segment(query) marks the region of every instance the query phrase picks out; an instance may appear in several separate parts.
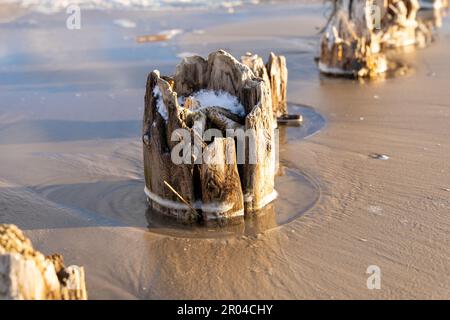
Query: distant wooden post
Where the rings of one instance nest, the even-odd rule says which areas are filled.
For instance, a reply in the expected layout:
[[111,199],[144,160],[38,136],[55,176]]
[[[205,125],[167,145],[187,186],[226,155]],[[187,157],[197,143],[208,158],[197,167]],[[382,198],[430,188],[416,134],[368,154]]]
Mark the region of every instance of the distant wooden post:
[[[387,69],[386,57],[381,52],[381,31],[377,30],[378,26],[373,20],[378,18],[371,15],[374,6],[379,6],[384,9],[384,1],[380,0],[376,1],[372,0],[333,0],[334,9],[330,18],[321,41],[321,50],[318,64],[321,72],[328,74],[346,76],[356,76],[360,77],[373,76],[385,72]],[[382,10],[375,14],[384,14]]]
[[271,89],[272,101],[272,106],[275,117],[281,117],[288,114],[287,105],[287,92],[288,72],[286,60],[285,56],[278,56],[271,52],[268,61],[265,65],[262,58],[257,55],[248,53],[241,58],[243,64],[247,65],[254,73],[257,76],[263,79]]
[[424,47],[435,39],[434,37],[436,29],[441,28],[443,23],[443,19],[446,15],[449,2],[446,0],[420,0],[420,10],[418,14],[418,25],[416,35],[416,42],[419,47]]
[[[319,70],[326,74],[363,77],[376,75],[387,71],[387,64],[383,49],[388,48],[415,45],[424,46],[433,39],[433,29],[440,22],[432,23],[423,21],[417,17],[420,6],[419,0],[332,0],[334,9],[326,27],[321,43],[321,51],[319,61]],[[440,0],[432,3],[440,3],[440,7],[445,6]]]

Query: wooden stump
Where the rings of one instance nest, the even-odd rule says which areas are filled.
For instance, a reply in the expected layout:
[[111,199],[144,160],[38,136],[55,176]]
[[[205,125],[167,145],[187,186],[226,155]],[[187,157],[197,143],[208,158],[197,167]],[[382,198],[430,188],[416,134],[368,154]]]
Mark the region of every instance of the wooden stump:
[[267,64],[267,68],[270,80],[271,86],[272,97],[273,105],[277,117],[281,117],[288,114],[287,105],[287,92],[288,72],[286,60],[285,56],[277,56],[273,53],[271,53]]
[[[322,38],[319,68],[323,73],[338,75],[357,76],[361,77],[368,76],[375,76],[387,70],[387,62],[382,50],[386,48],[395,48],[415,45],[424,46],[433,40],[433,32],[435,27],[439,25],[438,18],[432,23],[422,19],[418,19],[417,15],[420,8],[419,0],[333,0],[334,9]],[[433,1],[433,6],[443,6],[441,1]]]
[[243,193],[237,166],[236,158],[235,143],[232,138],[216,138],[212,143],[205,147],[204,152],[204,156],[206,163],[202,164],[200,170],[200,177],[203,208],[202,208],[204,220],[207,221],[225,218],[227,219],[244,215],[244,204]]
[[[442,10],[445,6],[445,0],[432,0],[428,1],[418,0],[387,0],[386,13],[383,22],[383,36],[381,40],[384,48],[397,48],[415,45],[423,47],[430,43],[434,38],[434,32],[436,28],[441,26],[442,18]],[[426,8],[434,8],[432,17],[419,17],[419,10],[423,7]],[[427,6],[426,3],[431,4],[431,7]]]
[[417,20],[417,14],[420,8],[419,0],[388,0],[387,13],[384,21],[382,42],[385,47],[403,47],[416,44],[416,33],[419,27],[419,23]]
[[[197,56],[186,58],[179,64],[173,77],[163,77],[156,70],[150,74],[147,82],[143,128],[145,184],[145,192],[152,207],[161,213],[189,222],[198,221],[227,220],[243,216],[259,209],[274,198],[275,152],[274,118],[270,80],[257,77],[252,70],[224,51],[220,50],[209,55],[207,60]],[[254,146],[245,145],[243,150],[239,133],[243,133],[246,141],[255,139]],[[214,129],[218,134],[206,139],[204,129]],[[234,102],[232,107],[223,105],[230,101]]]
[[382,41],[383,47],[390,48],[396,48],[416,45],[420,47],[424,47],[434,40],[436,29],[442,26],[442,18],[445,13],[445,8],[448,7],[448,0],[388,0],[386,10],[387,13],[383,22],[383,34]]
[[265,81],[266,85],[270,87],[272,95],[272,109],[276,118],[284,116],[288,114],[287,105],[287,90],[288,72],[286,60],[285,56],[277,56],[271,52],[268,61],[265,65],[263,61],[258,55],[254,55],[248,52],[245,56],[241,57],[242,63],[248,66],[253,71],[256,76],[261,78]]
[[61,299],[66,300],[87,300],[87,294],[85,282],[84,268],[76,266],[65,267],[62,256],[58,255],[46,257],[32,247],[31,241],[14,225],[8,225],[0,224],[0,300],[57,300]]
[[446,14],[447,9],[448,5],[448,1],[440,0],[420,0],[420,10],[417,15],[418,19],[418,26],[416,32],[416,42],[419,47],[424,47],[428,44],[434,41],[435,37],[436,30],[442,27],[443,19]]
[[378,74],[383,73],[387,70],[387,65],[385,56],[381,52],[381,32],[377,31],[376,27],[371,18],[367,13],[369,8],[375,5],[379,5],[383,8],[383,4],[377,4],[383,0],[376,1],[372,0],[334,0],[334,9],[321,40],[321,50],[318,64],[320,71],[326,74],[345,76],[355,76],[359,77],[374,76]]

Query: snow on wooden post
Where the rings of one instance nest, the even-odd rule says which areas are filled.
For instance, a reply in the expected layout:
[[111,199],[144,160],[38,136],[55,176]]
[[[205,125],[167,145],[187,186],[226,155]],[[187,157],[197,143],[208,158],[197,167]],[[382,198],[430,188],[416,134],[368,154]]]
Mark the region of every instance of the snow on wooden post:
[[276,194],[274,187],[275,165],[275,144],[274,121],[271,88],[265,80],[258,77],[246,66],[224,51],[220,50],[209,55],[207,60],[198,56],[186,58],[177,66],[175,75],[171,77],[161,76],[157,70],[150,74],[147,81],[143,127],[145,186],[145,191],[152,208],[161,213],[186,221],[232,220],[257,211],[273,200]]

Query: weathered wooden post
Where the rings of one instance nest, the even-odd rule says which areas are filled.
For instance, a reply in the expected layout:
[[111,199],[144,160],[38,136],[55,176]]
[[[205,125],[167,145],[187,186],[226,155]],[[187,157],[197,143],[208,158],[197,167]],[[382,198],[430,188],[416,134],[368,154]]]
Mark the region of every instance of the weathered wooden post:
[[152,207],[161,213],[187,221],[231,220],[235,218],[241,218],[260,209],[275,198],[274,182],[275,170],[275,146],[274,121],[271,90],[264,79],[258,77],[246,66],[224,51],[220,50],[209,55],[207,60],[197,56],[186,58],[177,66],[175,75],[171,77],[161,76],[157,70],[150,74],[147,82],[143,128],[145,184],[145,192]]
[[446,14],[448,6],[448,0],[420,0],[420,10],[418,14],[418,20],[419,24],[417,33],[416,34],[416,41],[419,46],[423,46],[435,39],[434,38],[434,33],[437,28],[442,28],[443,18]]
[[61,255],[54,255],[46,257],[34,249],[29,239],[25,237],[21,230],[13,225],[0,224],[0,300],[54,300],[58,299],[69,300],[87,300],[84,267],[73,266],[65,267]]
[[286,116],[288,114],[287,105],[287,92],[288,72],[286,60],[285,56],[278,56],[271,52],[268,61],[265,65],[262,58],[257,55],[247,53],[246,55],[241,57],[242,63],[248,66],[253,71],[255,75],[261,78],[266,82],[266,86],[270,87],[272,95],[272,106],[275,118]]
[[321,40],[320,54],[318,65],[321,72],[334,75],[363,77],[368,76],[373,76],[387,71],[387,64],[385,56],[381,51],[381,38],[382,34],[379,30],[379,23],[383,14],[383,10],[373,11],[377,8],[384,8],[383,0],[333,0],[334,9]]
[[383,41],[384,46],[391,47],[403,47],[416,44],[416,33],[419,26],[417,19],[417,14],[420,8],[419,0],[388,0],[387,11],[384,21],[382,43]]
[[[387,71],[387,64],[383,49],[403,47],[414,45],[424,46],[433,39],[433,29],[439,22],[430,23],[417,18],[420,7],[419,0],[332,0],[334,9],[322,38],[319,62],[319,68],[323,73],[337,75],[346,75],[363,77],[376,75]],[[441,7],[445,5],[440,1],[434,1],[433,6]]]

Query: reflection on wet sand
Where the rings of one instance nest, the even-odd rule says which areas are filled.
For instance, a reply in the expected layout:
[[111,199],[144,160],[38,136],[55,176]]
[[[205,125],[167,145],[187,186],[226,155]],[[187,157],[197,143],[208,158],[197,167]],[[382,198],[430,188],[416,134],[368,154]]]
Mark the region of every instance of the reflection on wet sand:
[[[131,227],[149,230],[152,234],[156,234],[180,238],[211,238],[253,236],[273,229],[291,222],[310,211],[318,201],[320,196],[320,189],[315,181],[294,169],[281,165],[276,181],[276,186],[279,196],[277,200],[253,216],[248,217],[241,223],[228,224],[224,225],[219,223],[199,224],[184,224],[174,219],[155,212],[147,203],[143,191],[143,181],[139,179],[116,181],[103,181],[90,183],[64,184],[32,187],[30,190],[36,193],[34,197],[41,197],[50,203],[61,205],[71,211],[73,217],[83,222],[85,226],[107,227],[114,226]],[[78,155],[81,164],[77,164],[77,153],[68,159],[62,155],[54,153],[47,155],[43,155],[59,162],[63,161],[75,168],[88,167],[99,175],[112,159],[107,156],[95,158],[91,161],[87,158],[88,154]],[[55,228],[60,228],[60,224],[53,224],[51,220],[46,222],[48,227]],[[122,168],[124,174],[135,171],[130,168]],[[134,163],[134,159],[129,159],[130,163]],[[16,192],[23,192],[19,188]]]

